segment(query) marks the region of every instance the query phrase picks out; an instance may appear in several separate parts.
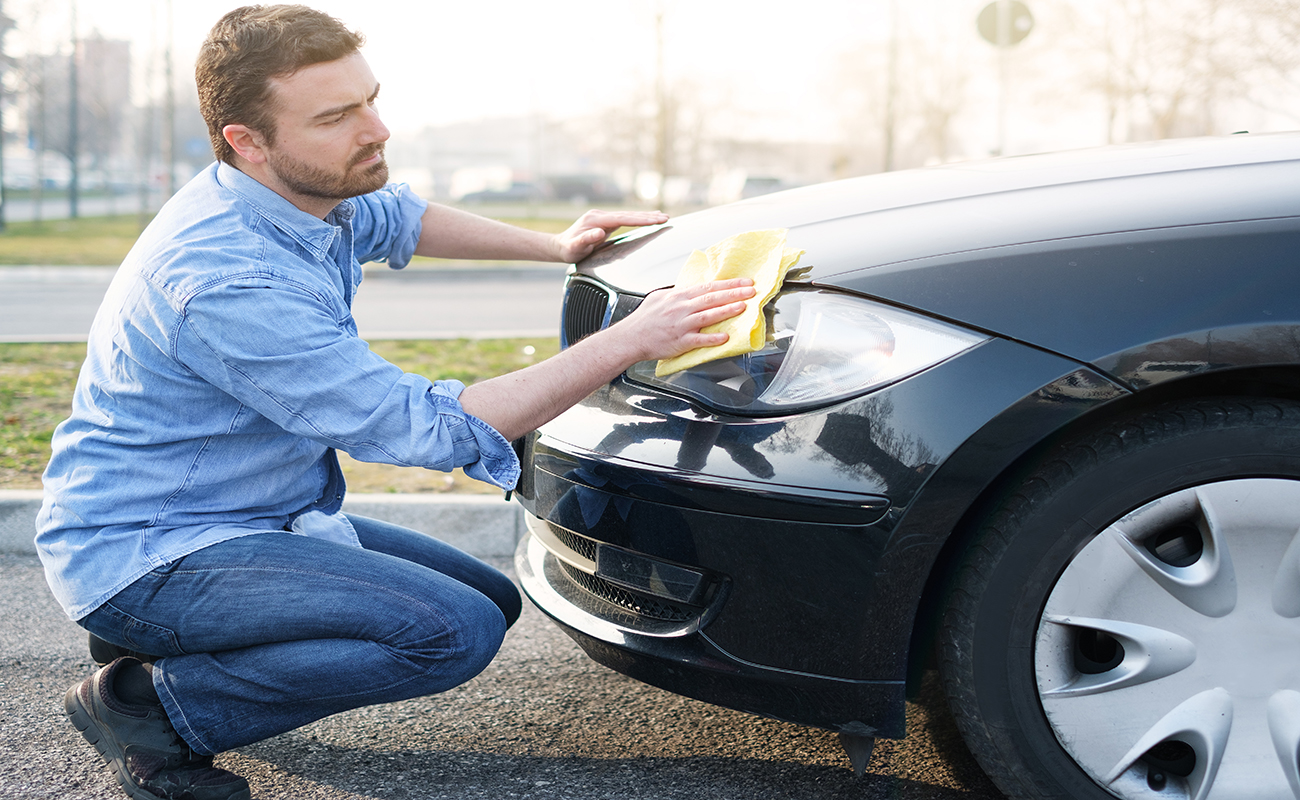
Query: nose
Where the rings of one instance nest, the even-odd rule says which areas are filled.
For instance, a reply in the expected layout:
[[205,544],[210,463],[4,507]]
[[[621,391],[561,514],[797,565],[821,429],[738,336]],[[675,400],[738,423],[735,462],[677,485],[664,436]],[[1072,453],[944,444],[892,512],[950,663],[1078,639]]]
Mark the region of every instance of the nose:
[[367,125],[365,129],[366,144],[370,144],[378,142],[385,142],[390,138],[391,134],[389,130],[384,124],[375,108],[371,107],[366,109],[367,117]]

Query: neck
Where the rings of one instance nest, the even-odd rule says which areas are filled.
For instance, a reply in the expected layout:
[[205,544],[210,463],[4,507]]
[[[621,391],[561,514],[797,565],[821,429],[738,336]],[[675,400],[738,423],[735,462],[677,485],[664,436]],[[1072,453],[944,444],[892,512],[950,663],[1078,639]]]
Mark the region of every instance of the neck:
[[264,163],[254,163],[236,155],[231,163],[231,165],[276,193],[304,212],[323,220],[342,200],[342,198],[325,198],[297,193],[290,188]]

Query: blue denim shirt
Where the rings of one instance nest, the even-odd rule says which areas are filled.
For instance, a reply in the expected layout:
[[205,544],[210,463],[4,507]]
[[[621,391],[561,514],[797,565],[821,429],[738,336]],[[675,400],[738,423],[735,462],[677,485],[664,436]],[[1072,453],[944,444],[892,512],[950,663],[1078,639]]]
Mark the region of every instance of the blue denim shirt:
[[349,311],[362,275],[359,262],[385,260],[394,268],[406,266],[419,239],[425,202],[398,184],[341,203],[322,222],[229,165],[218,162],[173,196],[140,238],[118,271],[94,322],[70,417],[55,430],[35,539],[52,591],[72,620],[88,614],[142,574],[222,540],[261,532],[286,530],[356,544],[356,536],[339,511],[345,488],[334,450],[343,450],[360,460],[445,470],[463,466],[470,476],[509,488],[518,479],[519,462],[508,442],[490,426],[463,411],[457,399],[464,385],[406,373],[368,350]]

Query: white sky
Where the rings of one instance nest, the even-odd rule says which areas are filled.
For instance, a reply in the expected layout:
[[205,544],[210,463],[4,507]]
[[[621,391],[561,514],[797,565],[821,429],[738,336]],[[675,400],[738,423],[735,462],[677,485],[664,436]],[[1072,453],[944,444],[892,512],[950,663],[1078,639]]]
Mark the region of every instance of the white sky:
[[[812,116],[823,112],[810,101],[810,87],[820,86],[833,56],[856,40],[884,35],[889,0],[807,0],[797,3],[760,0],[436,0],[309,0],[307,4],[338,17],[367,36],[365,55],[383,86],[381,109],[389,128],[399,131],[476,118],[541,112],[556,118],[594,110],[628,87],[653,81],[655,58],[655,10],[665,8],[665,64],[670,75],[687,75],[715,84],[723,83],[757,106],[780,103]],[[76,3],[79,32],[133,40],[136,59],[160,50],[166,15],[167,0],[9,0],[6,11],[17,18],[21,29],[10,38],[10,51],[22,48],[36,15],[46,51],[68,39],[71,7]],[[174,67],[178,74],[192,74],[194,52],[211,25],[225,12],[241,4],[238,0],[173,0]],[[984,0],[971,0],[970,23]]]
[[[932,52],[960,65],[968,99],[957,122],[974,156],[996,141],[997,61],[994,48],[978,39],[974,21],[987,0],[484,0],[305,0],[367,35],[365,55],[382,85],[380,112],[395,134],[472,119],[535,114],[558,120],[613,106],[621,93],[652,85],[655,73],[655,13],[665,12],[665,63],[669,79],[689,78],[706,88],[713,109],[730,120],[740,138],[833,141],[845,135],[844,62],[857,58],[859,82],[883,82],[879,67],[866,71],[861,64],[880,63],[889,32],[891,5],[902,10],[907,35],[927,38]],[[1081,52],[1054,43],[1095,48],[1061,10],[1068,6],[1093,17],[1099,0],[1024,0],[1035,13],[1036,29],[1012,51],[1012,80],[1020,79],[1021,95],[1011,88],[1009,153],[1105,143],[1105,115],[1098,96],[1053,86],[1044,76],[1073,68]],[[74,5],[79,33],[133,40],[137,102],[159,94],[145,85],[145,65],[160,63],[169,0],[8,0],[4,9],[19,22],[7,45],[14,55],[29,46],[47,53],[67,47]],[[177,79],[192,81],[194,52],[214,22],[242,0],[172,0],[174,62]],[[1300,115],[1289,107],[1283,116],[1254,113],[1228,122],[1230,130],[1296,127]],[[1204,0],[1167,0],[1195,4]]]

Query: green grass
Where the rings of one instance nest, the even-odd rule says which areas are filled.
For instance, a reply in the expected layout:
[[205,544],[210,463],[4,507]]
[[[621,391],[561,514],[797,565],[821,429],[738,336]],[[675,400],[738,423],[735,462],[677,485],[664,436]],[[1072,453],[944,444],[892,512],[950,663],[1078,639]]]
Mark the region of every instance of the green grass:
[[[54,220],[39,222],[9,222],[0,234],[0,265],[111,266],[119,264],[133,245],[149,219],[136,215],[123,215],[111,217],[80,218],[75,220]],[[551,233],[564,231],[573,220],[542,218],[509,218],[502,220],[524,228]],[[412,263],[432,263],[436,260],[417,257]]]
[[68,413],[77,372],[85,354],[85,344],[0,344],[0,488],[38,488],[40,474],[49,458],[49,441],[55,427]]
[[[84,344],[0,344],[0,489],[39,489],[40,476],[50,456],[49,442],[56,425],[69,414],[77,374],[86,352]],[[375,352],[407,371],[435,378],[454,378],[468,384],[527,366],[558,352],[558,341],[551,339],[377,341],[370,344]],[[468,479],[458,471],[450,475],[423,470],[362,463],[345,457],[341,458],[351,492],[496,492],[500,490]]]
[[4,232],[0,234],[0,265],[115,265],[121,262],[143,229],[141,216],[125,216],[55,220],[39,222],[13,222],[6,224]]

